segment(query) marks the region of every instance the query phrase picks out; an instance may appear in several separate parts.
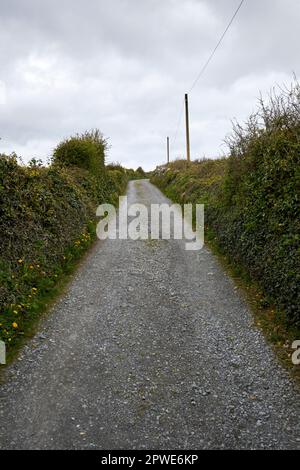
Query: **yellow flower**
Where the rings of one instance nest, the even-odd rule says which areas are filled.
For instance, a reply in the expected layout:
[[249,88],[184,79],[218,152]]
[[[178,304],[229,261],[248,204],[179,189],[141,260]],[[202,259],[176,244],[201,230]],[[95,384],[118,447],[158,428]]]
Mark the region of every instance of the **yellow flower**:
[[28,267],[32,270],[35,268],[33,267],[35,266],[31,265]]
[[13,322],[12,325],[13,328],[16,329],[18,328],[18,324],[15,322]]
[[37,288],[32,288],[33,293],[34,292],[37,292]]
[[14,314],[18,314],[18,311],[16,310],[13,311]]
[[19,264],[22,264],[23,262],[22,258],[21,260],[20,258],[18,261]]

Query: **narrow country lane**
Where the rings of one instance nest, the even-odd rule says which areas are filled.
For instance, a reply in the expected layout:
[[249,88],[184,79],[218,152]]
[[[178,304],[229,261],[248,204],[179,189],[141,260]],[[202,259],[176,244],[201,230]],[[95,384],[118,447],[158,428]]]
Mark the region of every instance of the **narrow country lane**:
[[[112,240],[97,243],[75,276],[66,294],[42,323],[39,333],[24,349],[20,358],[8,369],[6,383],[0,387],[0,449],[183,449],[300,448],[300,396],[285,370],[280,366],[270,347],[254,325],[252,316],[231,280],[223,272],[214,256],[205,248],[199,252],[186,252],[183,241],[129,241]],[[145,180],[130,183],[128,193],[129,201],[147,204],[169,202],[158,190]]]

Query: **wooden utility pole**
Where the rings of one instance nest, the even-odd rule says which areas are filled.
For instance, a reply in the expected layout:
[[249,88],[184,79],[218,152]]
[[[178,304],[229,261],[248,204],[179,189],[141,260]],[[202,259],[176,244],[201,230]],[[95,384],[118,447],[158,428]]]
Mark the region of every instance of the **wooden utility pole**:
[[169,165],[170,161],[170,140],[168,136],[167,138],[167,162]]
[[185,105],[186,123],[186,139],[187,157],[187,161],[190,162],[190,142],[189,123],[189,107],[188,98],[188,94],[185,94]]

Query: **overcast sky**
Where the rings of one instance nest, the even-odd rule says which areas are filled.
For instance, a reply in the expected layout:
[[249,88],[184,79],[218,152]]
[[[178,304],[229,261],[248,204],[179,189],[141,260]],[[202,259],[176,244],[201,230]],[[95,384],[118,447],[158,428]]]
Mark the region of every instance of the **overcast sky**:
[[[0,54],[1,61],[0,86],[0,152],[15,152],[26,161],[33,157],[45,160],[51,155],[54,147],[63,138],[86,129],[99,128],[110,141],[109,161],[117,161],[128,167],[142,166],[148,170],[166,161],[165,139],[168,134],[171,139],[172,159],[185,154],[184,121],[180,123],[178,138],[174,146],[174,137],[184,95],[189,89],[241,0],[0,0]],[[243,120],[255,109],[260,90],[265,93],[276,84],[291,83],[293,73],[299,74],[299,40],[300,0],[247,0],[206,72],[190,95],[191,145],[192,158],[210,157],[214,158],[226,151],[222,141],[230,130],[232,118]]]

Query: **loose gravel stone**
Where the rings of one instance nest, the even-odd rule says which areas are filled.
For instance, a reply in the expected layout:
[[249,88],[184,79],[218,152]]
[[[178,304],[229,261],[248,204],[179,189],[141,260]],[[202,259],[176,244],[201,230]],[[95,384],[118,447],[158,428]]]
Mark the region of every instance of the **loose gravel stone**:
[[[262,334],[253,325],[253,318],[231,279],[226,276],[209,250],[205,248],[199,252],[186,252],[184,241],[99,241],[76,274],[66,294],[55,306],[41,326],[41,331],[23,350],[19,360],[8,368],[6,382],[0,389],[0,449],[291,449],[299,449],[300,400],[298,392],[286,371],[281,367]],[[131,182],[128,193],[129,201],[147,204],[168,202],[164,196],[147,181]]]

